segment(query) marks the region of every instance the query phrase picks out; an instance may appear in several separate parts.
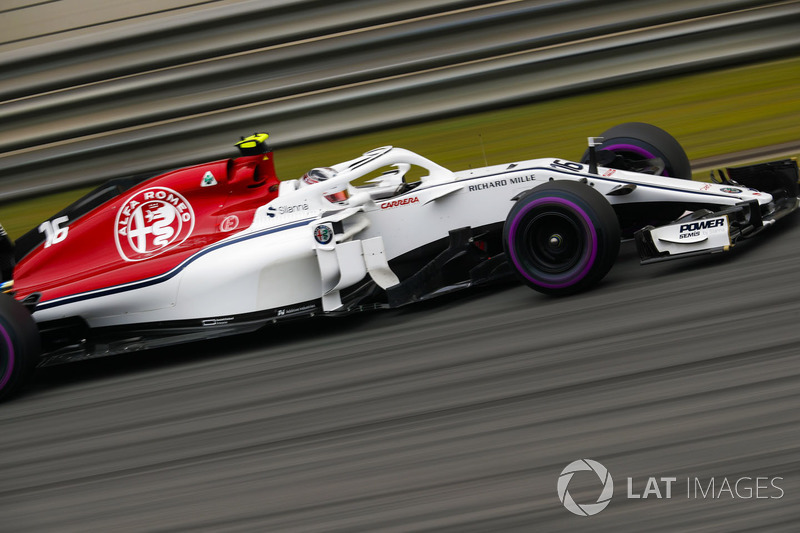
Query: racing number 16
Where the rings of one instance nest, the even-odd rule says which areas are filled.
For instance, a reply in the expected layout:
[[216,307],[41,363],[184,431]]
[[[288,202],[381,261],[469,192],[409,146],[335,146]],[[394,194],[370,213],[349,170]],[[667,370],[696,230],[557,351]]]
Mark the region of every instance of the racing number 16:
[[69,227],[62,227],[60,226],[68,221],[68,216],[63,216],[44,222],[38,227],[38,231],[45,234],[45,248],[62,241],[67,237]]
[[560,168],[572,171],[581,171],[583,168],[583,164],[575,163],[567,161],[563,161],[556,159],[550,166],[554,168]]

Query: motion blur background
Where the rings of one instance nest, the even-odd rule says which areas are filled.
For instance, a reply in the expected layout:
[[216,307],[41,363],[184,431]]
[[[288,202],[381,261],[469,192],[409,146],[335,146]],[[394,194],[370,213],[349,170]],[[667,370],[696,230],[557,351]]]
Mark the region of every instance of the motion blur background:
[[[0,408],[0,530],[106,531],[177,530],[566,530],[795,529],[800,516],[798,283],[797,216],[788,227],[732,258],[639,268],[632,247],[623,246],[619,263],[599,290],[558,301],[512,286],[406,310],[292,326],[230,341],[47,369],[30,394]],[[280,176],[289,178],[387,143],[413,149],[455,170],[490,163],[543,156],[579,158],[587,137],[628,119],[652,122],[671,132],[685,147],[696,168],[798,153],[800,134],[800,2],[585,0],[542,1],[74,0],[0,0],[0,202],[0,221],[17,236],[92,184],[116,176],[171,168],[234,155],[234,140],[256,131],[270,131]],[[649,475],[710,477],[783,476],[781,500],[626,501],[624,477]],[[583,456],[601,461],[618,480],[613,502],[601,515],[587,519],[570,515],[559,503],[555,488],[560,469]],[[41,195],[66,190],[52,201]]]
[[[277,149],[403,125],[545,100],[724,67],[795,56],[800,50],[799,3],[738,0],[689,1],[587,0],[482,2],[459,0],[351,0],[334,2],[301,0],[172,0],[131,2],[99,0],[3,0],[0,10],[3,30],[0,45],[0,200],[100,181],[120,175],[165,169],[232,155],[232,143],[242,135],[267,129]],[[555,136],[565,138],[579,154],[587,136],[598,134],[614,123],[596,123],[597,115],[562,105],[556,117],[530,115],[525,128],[503,143],[525,147],[517,157],[541,157],[541,140]],[[464,146],[472,154],[481,151],[476,135],[453,131],[448,145]],[[332,154],[334,161],[318,161],[312,149],[305,154],[297,170],[356,157],[357,153]],[[674,120],[660,126],[692,145],[691,132]],[[561,129],[563,121],[584,128],[577,139]],[[685,122],[704,122],[689,109],[676,111]],[[442,141],[428,147],[428,156],[441,162]],[[665,90],[660,97],[648,96],[653,111],[664,107]],[[444,163],[463,164],[464,153],[446,157]],[[721,88],[705,88],[709,100],[716,99]],[[631,113],[620,108],[616,121],[626,121]],[[291,161],[286,177],[296,177]],[[602,109],[605,100],[598,98],[593,105]],[[492,142],[492,127],[482,133]]]

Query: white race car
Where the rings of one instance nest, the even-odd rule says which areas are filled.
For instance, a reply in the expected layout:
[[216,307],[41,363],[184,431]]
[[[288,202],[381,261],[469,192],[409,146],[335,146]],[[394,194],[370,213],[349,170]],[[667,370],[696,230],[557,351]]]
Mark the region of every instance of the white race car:
[[569,294],[597,285],[616,261],[621,239],[634,237],[643,263],[726,251],[742,239],[752,237],[798,207],[798,169],[795,161],[784,160],[720,172],[718,183],[692,182],[689,161],[677,141],[658,127],[627,122],[590,139],[590,146],[581,162],[546,157],[454,172],[403,148],[381,147],[348,161],[311,171],[299,179],[278,181],[264,133],[239,141],[242,156],[156,175],[115,179],[47,220],[13,244],[6,236],[0,243],[3,291],[14,297],[0,296],[0,398],[14,392],[28,379],[34,367],[250,331],[279,320],[399,306],[512,275],[534,289],[549,294]]

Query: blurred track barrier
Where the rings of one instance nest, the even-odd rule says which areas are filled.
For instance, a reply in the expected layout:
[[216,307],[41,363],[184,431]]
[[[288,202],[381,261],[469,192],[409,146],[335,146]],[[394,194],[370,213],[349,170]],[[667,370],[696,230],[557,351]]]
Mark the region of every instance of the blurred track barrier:
[[[11,27],[0,47],[0,200],[101,181],[110,177],[169,168],[232,155],[231,143],[240,135],[258,130],[271,131],[277,147],[497,107],[639,80],[793,54],[800,52],[800,2],[695,1],[498,1],[346,1],[333,4],[308,0],[260,1],[191,1],[141,2],[117,12],[101,2],[77,26],[66,16],[83,3],[73,0],[55,3],[18,0],[13,8],[0,10],[4,26]],[[43,18],[50,6],[64,11]]]

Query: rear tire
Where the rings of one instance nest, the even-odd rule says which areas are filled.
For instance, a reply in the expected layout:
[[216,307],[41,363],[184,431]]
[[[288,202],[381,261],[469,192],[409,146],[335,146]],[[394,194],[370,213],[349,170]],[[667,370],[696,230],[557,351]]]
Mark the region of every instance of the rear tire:
[[617,257],[620,245],[621,231],[613,208],[599,192],[585,184],[571,181],[553,181],[538,186],[517,201],[509,213],[504,226],[503,241],[509,264],[523,283],[540,292],[553,295],[562,295],[575,293],[595,285],[608,273]]
[[36,324],[28,310],[10,296],[0,293],[0,402],[18,393],[29,383],[41,352],[40,337]]
[[[691,167],[688,157],[679,142],[666,131],[651,124],[636,122],[628,122],[613,127],[600,134],[605,139],[596,149],[610,151],[627,159],[637,161],[658,158],[664,160],[665,168],[661,175],[690,180],[692,176]],[[588,149],[582,159],[582,163],[589,163]]]

